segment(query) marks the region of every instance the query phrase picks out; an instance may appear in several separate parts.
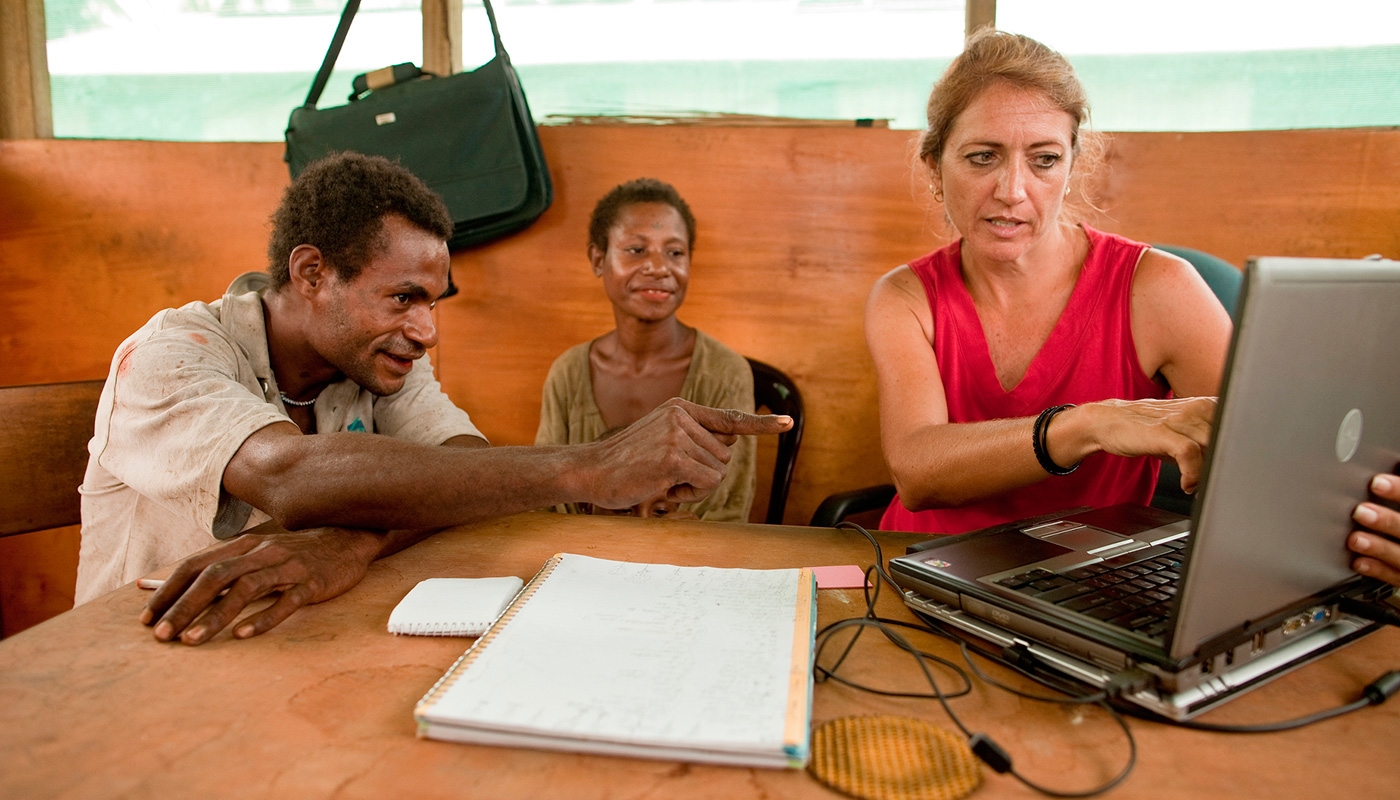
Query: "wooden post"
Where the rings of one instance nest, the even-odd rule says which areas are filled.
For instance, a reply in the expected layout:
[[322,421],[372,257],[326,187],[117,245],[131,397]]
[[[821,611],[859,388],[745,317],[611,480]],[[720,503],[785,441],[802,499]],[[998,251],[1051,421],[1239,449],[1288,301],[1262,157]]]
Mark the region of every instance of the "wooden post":
[[966,0],[965,8],[966,10],[965,35],[970,36],[977,30],[983,27],[996,27],[996,0]]
[[422,0],[423,60],[423,70],[443,76],[460,72],[463,67],[462,38],[462,0]]
[[52,138],[53,132],[50,90],[47,62],[43,0],[0,0],[0,139],[21,139]]

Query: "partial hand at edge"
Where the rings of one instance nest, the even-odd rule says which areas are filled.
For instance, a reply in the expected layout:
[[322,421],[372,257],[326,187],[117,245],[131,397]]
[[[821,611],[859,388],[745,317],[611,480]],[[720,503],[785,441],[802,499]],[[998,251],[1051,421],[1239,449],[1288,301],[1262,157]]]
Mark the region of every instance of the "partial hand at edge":
[[[1357,506],[1352,515],[1354,520],[1364,527],[1349,534],[1347,546],[1359,556],[1353,560],[1353,569],[1360,574],[1380,579],[1393,585],[1400,586],[1400,513],[1380,503],[1366,502]],[[1372,479],[1370,489],[1375,498],[1400,503],[1400,476],[1381,474]]]
[[185,558],[150,600],[139,618],[143,624],[154,627],[154,637],[161,641],[179,640],[190,645],[202,644],[234,621],[248,604],[274,593],[281,594],[270,606],[241,620],[234,631],[235,638],[247,638],[268,631],[292,615],[301,606],[331,599],[357,585],[381,550],[385,534],[352,529],[326,528],[289,533],[272,523],[265,523],[233,539]]
[[733,409],[714,409],[673,397],[615,436],[587,446],[583,469],[592,477],[585,482],[580,500],[607,508],[626,508],[665,493],[673,502],[697,502],[710,494],[723,479],[731,456],[728,446],[734,443],[739,435],[768,435],[780,433],[792,427],[792,419],[784,415],[756,415]]

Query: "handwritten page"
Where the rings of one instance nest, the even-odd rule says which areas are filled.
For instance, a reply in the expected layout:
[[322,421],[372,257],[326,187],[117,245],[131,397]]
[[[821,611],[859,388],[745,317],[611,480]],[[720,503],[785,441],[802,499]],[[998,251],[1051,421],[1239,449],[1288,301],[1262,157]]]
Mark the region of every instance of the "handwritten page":
[[[781,753],[799,743],[804,751],[809,696],[793,698],[795,688],[807,695],[810,652],[810,574],[796,570],[750,570],[626,563],[565,554],[535,591],[484,640],[443,690],[431,693],[419,710],[420,717],[443,724],[561,739],[718,751]],[[794,700],[800,705],[802,742],[793,743],[789,716]],[[794,661],[804,673],[799,686],[794,687]],[[805,576],[809,587],[804,593],[799,581]]]

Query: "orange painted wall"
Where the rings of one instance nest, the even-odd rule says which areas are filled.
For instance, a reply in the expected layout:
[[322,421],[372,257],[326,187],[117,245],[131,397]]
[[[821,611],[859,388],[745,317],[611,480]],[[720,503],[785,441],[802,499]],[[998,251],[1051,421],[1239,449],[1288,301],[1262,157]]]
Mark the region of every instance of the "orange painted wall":
[[[681,319],[793,375],[805,395],[809,420],[786,520],[801,525],[826,494],[887,479],[879,448],[873,379],[861,332],[863,298],[876,276],[942,243],[942,225],[920,198],[921,178],[907,166],[908,132],[856,128],[581,126],[542,129],[541,136],[556,184],[557,202],[528,232],[453,258],[461,295],[440,304],[442,342],[435,356],[446,389],[498,444],[526,444],[533,439],[545,371],[559,351],[610,328],[610,310],[584,259],[587,217],[596,198],[617,182],[646,174],[673,182],[690,202],[700,222],[691,288]],[[0,141],[0,352],[7,385],[104,377],[114,347],[159,308],[218,296],[234,275],[264,266],[267,220],[288,180],[279,144],[58,141]],[[1248,255],[1400,256],[1400,130],[1342,130],[1192,134],[1136,133],[1115,136],[1097,226],[1140,239],[1197,247],[1241,266]],[[37,616],[24,609],[62,607],[64,584],[46,576],[64,576],[76,561],[76,536],[48,532],[0,546],[0,605],[7,619]]]

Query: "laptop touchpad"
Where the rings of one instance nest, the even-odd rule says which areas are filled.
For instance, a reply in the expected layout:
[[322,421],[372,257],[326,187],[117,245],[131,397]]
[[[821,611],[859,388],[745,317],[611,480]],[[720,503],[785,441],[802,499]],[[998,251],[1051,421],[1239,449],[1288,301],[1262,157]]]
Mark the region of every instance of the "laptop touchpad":
[[1045,537],[1045,539],[1065,547],[1084,552],[1092,551],[1129,540],[1125,537],[1119,536],[1100,529],[1084,526],[1061,533]]

